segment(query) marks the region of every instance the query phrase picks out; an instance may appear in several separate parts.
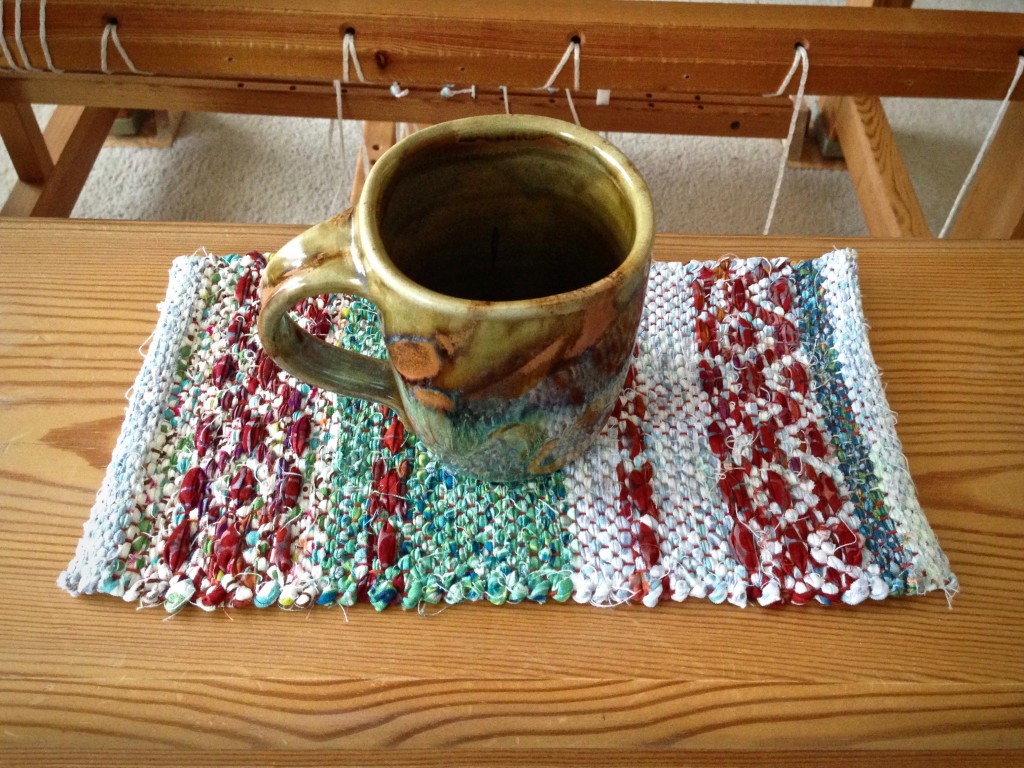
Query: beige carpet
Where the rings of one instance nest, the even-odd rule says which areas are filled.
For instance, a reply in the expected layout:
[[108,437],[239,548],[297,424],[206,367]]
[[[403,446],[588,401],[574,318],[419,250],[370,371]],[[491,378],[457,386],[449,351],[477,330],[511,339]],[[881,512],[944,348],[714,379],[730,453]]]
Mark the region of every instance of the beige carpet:
[[[359,135],[359,125],[348,120],[345,127],[349,153],[343,165],[336,147],[329,148],[327,119],[275,118],[199,113],[187,115],[176,143],[169,149],[104,148],[72,215],[91,218],[311,223],[336,211],[339,190],[350,187]],[[609,137],[631,157],[647,180],[655,199],[658,230],[739,234],[760,233],[767,211],[782,143],[776,140],[613,134]],[[938,231],[998,106],[992,102],[886,99],[885,105],[930,227]],[[848,174],[841,172],[789,169],[786,175],[773,229],[776,234],[862,235],[867,233]],[[989,0],[985,2],[921,1],[915,5],[933,8],[965,8],[1024,12],[1024,0]],[[6,192],[16,180],[6,153],[0,153],[0,191]]]

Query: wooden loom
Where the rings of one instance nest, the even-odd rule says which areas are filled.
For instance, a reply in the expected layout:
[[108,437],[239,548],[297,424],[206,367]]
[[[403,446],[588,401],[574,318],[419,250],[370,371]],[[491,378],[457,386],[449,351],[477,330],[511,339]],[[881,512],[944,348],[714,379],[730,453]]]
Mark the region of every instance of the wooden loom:
[[[329,117],[337,115],[333,81],[340,77],[343,34],[352,29],[368,83],[349,82],[344,85],[345,116],[386,125],[370,125],[379,153],[394,139],[393,122],[426,123],[505,110],[500,86],[506,86],[513,110],[569,118],[563,89],[572,84],[571,65],[562,72],[554,94],[539,89],[574,36],[582,45],[581,89],[573,96],[584,126],[599,130],[782,138],[786,135],[793,105],[788,97],[762,97],[777,88],[791,62],[795,43],[806,45],[812,62],[807,93],[822,96],[822,108],[843,148],[869,231],[874,236],[930,236],[929,231],[880,102],[880,96],[998,99],[1004,96],[1024,41],[1024,14],[911,10],[909,0],[850,0],[850,6],[905,6],[834,8],[587,0],[510,0],[496,4],[475,0],[278,1],[204,0],[101,2],[94,0],[53,0],[46,4],[45,43],[60,73],[5,70],[0,77],[0,130],[20,180],[3,209],[5,215],[68,216],[119,107]],[[1024,237],[1024,85],[1018,91],[952,232],[953,237]],[[31,65],[43,70],[45,61],[38,0],[21,2],[21,41]],[[100,72],[100,41],[105,27],[113,22],[137,69],[156,74],[131,74],[110,44],[111,75]],[[12,3],[7,3],[3,31],[16,63],[25,65],[17,49]],[[61,104],[44,131],[39,129],[29,105],[37,103]],[[440,88],[448,82],[459,89],[475,84],[478,96],[441,97]],[[598,87],[613,92],[607,107],[594,103]],[[410,93],[399,100],[388,89],[395,81]]]

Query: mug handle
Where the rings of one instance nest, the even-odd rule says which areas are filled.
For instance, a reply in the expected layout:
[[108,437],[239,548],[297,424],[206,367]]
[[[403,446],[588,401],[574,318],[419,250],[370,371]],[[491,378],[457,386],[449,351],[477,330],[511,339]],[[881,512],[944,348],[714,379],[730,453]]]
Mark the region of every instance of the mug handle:
[[350,209],[311,228],[290,241],[268,260],[260,285],[261,307],[258,322],[259,335],[265,351],[287,372],[316,386],[350,396],[376,401],[392,408],[405,420],[394,372],[387,361],[373,358],[331,345],[305,331],[289,316],[289,312],[304,299],[327,293],[355,294],[373,302],[365,277],[356,264],[352,226],[353,211]]

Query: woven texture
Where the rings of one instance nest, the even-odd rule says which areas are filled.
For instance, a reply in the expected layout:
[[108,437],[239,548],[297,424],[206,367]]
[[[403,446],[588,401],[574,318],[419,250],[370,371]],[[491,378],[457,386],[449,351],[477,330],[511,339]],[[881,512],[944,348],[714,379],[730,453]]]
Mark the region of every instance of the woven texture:
[[[262,351],[255,333],[262,254],[181,257],[172,266],[168,294],[129,405],[123,429],[76,555],[57,583],[73,594],[101,592],[174,612],[189,603],[201,608],[372,604],[422,609],[436,603],[571,600],[599,605],[706,598],[717,603],[849,603],[958,587],[920,507],[867,341],[853,251],[837,251],[810,262],[750,260],[654,265],[635,355],[625,389],[594,448],[564,471],[521,485],[489,484],[449,473],[385,407],[311,388],[284,374]],[[321,297],[297,308],[298,319],[311,333],[354,350],[382,357],[384,350],[375,307],[359,298]]]

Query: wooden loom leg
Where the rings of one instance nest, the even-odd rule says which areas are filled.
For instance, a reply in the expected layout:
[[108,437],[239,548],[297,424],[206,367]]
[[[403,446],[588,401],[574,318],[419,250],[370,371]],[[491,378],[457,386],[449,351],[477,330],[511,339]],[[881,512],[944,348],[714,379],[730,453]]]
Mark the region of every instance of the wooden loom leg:
[[873,96],[822,97],[820,108],[837,133],[869,232],[874,237],[927,237],[931,236],[903,159],[900,154],[880,100]]
[[[921,208],[880,99],[874,96],[834,96],[820,99],[820,106],[827,125],[838,137],[870,235],[878,237],[927,237],[931,236]],[[876,7],[909,8],[914,0],[847,0],[847,5],[854,7]]]
[[0,132],[17,175],[20,180],[31,183],[43,182],[53,171],[53,160],[30,104],[5,102],[0,104]]
[[950,237],[964,239],[1024,239],[1024,102],[1012,102],[962,205],[959,215],[950,231]]
[[[15,185],[0,214],[6,216],[68,217],[71,212],[117,114],[118,109],[74,106],[61,106],[56,109],[42,134],[50,161],[50,169],[37,180],[20,179]],[[39,165],[40,170],[47,164],[43,161]]]

